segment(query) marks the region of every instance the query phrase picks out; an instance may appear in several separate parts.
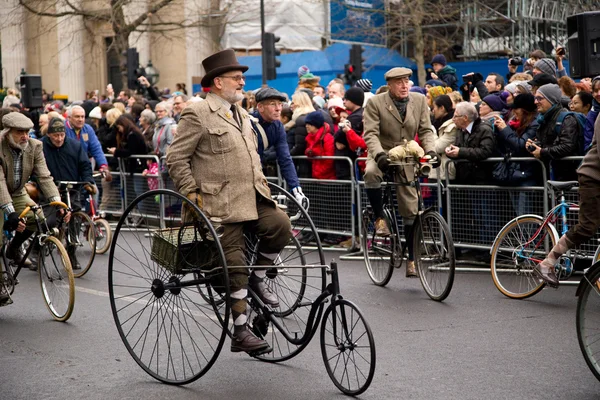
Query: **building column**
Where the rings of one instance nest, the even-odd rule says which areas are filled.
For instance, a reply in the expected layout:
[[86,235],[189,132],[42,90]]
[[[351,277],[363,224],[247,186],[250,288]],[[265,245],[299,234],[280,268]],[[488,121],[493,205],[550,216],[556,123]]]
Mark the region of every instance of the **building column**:
[[26,35],[25,29],[26,25],[24,8],[19,5],[18,0],[6,0],[5,4],[0,9],[0,15],[3,22],[0,26],[0,38],[2,46],[2,75],[5,87],[12,88],[15,86],[15,80],[19,75],[22,69],[27,67],[27,58]]
[[192,80],[192,76],[201,77],[205,74],[202,65],[202,60],[214,53],[215,42],[212,37],[213,35],[213,29],[210,25],[211,18],[203,18],[203,15],[209,15],[211,12],[211,0],[185,0],[184,6],[186,16],[195,16],[198,18],[189,18],[196,20],[205,21],[207,26],[198,26],[185,29],[186,47],[187,69],[186,83],[189,96],[193,95]]
[[[64,94],[68,96],[69,101],[85,100],[85,70],[83,45],[84,25],[82,16],[69,16],[58,17],[57,25],[58,31],[58,53],[59,75],[59,94]],[[56,2],[56,12],[71,11],[71,8],[64,2]],[[73,0],[74,6],[79,7],[81,2],[80,0]]]
[[[139,55],[139,61],[141,66],[145,67],[150,59],[150,37],[148,32],[138,32],[134,31],[129,36],[129,47],[135,47]],[[123,7],[125,18],[127,23],[130,23],[141,15],[148,12],[149,6],[148,0],[132,2]],[[150,18],[145,21],[149,22]]]

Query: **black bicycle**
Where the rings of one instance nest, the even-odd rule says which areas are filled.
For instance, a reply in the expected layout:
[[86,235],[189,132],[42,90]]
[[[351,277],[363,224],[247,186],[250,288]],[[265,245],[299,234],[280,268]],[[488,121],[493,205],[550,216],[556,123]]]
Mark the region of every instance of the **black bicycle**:
[[[392,234],[386,238],[376,234],[374,213],[370,205],[363,210],[361,243],[367,271],[373,283],[379,286],[385,286],[391,279],[394,269],[402,266],[405,253],[409,245],[413,246],[414,262],[422,285],[429,298],[438,301],[444,301],[451,291],[454,279],[456,259],[454,246],[450,230],[444,218],[432,207],[425,209],[419,177],[428,177],[432,165],[425,159],[408,158],[403,162],[392,162],[389,170],[385,177],[383,206],[384,218]],[[399,177],[400,168],[405,168],[413,177],[408,184],[416,189],[418,197],[418,212],[411,230],[412,244],[407,241],[402,244],[394,198],[393,188],[404,184]]]
[[[210,219],[194,204],[185,197],[171,190],[154,190],[141,195],[125,210],[115,230],[110,252],[109,271],[109,289],[112,312],[120,335],[128,351],[141,368],[156,379],[169,384],[186,384],[199,378],[211,368],[230,333],[229,280],[228,267],[219,239],[221,232],[218,219]],[[263,303],[252,290],[248,291],[248,324],[255,334],[268,342],[272,349],[271,353],[252,356],[263,361],[278,362],[290,359],[301,352],[320,328],[321,350],[327,373],[337,387],[346,394],[355,395],[365,392],[373,379],[376,363],[375,343],[370,327],[358,307],[341,296],[336,263],[326,266],[323,252],[315,227],[307,213],[288,192],[270,183],[271,191],[277,206],[286,211],[292,224],[292,237],[267,272],[266,282],[279,299],[280,307],[273,309]],[[146,212],[139,206],[149,199],[160,199],[161,210],[158,216]],[[255,258],[257,238],[248,232],[247,258],[250,263]],[[310,248],[302,247],[300,239],[306,235],[314,236],[317,245]],[[140,223],[137,229],[126,229],[129,215],[138,215]]]
[[576,292],[578,298],[576,316],[576,324],[578,341],[585,360],[590,369],[597,379],[600,380],[600,315],[598,311],[600,310],[600,262],[596,262],[585,272],[584,276],[580,282]]
[[[58,230],[48,228],[45,219],[41,217],[42,205],[32,205],[26,207],[20,215],[22,220],[31,210],[38,226],[36,232],[29,244],[20,264],[16,264],[6,258],[7,246],[12,236],[11,232],[4,231],[1,254],[2,264],[0,268],[0,290],[5,294],[12,295],[16,286],[19,282],[17,278],[24,265],[25,261],[31,253],[34,247],[38,249],[37,254],[38,271],[43,298],[48,309],[54,319],[62,322],[67,321],[72,314],[74,308],[75,294],[75,284],[70,262],[66,251],[57,237]],[[61,202],[51,202],[48,206],[68,209],[67,205]]]

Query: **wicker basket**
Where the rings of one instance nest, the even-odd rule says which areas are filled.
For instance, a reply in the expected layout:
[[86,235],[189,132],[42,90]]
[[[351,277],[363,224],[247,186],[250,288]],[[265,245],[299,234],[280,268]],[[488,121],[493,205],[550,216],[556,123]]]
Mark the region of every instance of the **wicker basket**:
[[213,258],[214,253],[213,249],[213,245],[202,239],[194,225],[175,228],[169,228],[154,231],[152,235],[151,259],[169,271],[176,274],[180,273],[184,270],[188,270],[207,266]]

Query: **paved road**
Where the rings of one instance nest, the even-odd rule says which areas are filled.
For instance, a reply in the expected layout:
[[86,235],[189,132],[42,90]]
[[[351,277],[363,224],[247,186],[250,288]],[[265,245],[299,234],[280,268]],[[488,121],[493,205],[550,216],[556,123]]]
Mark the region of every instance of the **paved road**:
[[[496,290],[488,274],[464,273],[457,276],[453,290],[446,302],[440,304],[427,299],[418,280],[406,280],[399,272],[385,289],[371,285],[361,262],[343,260],[340,264],[343,295],[358,304],[367,316],[375,335],[378,354],[376,376],[369,390],[359,398],[373,399],[598,399],[600,384],[588,369],[578,347],[575,328],[575,287],[549,289],[526,301],[508,300]],[[225,349],[212,369],[198,381],[183,387],[175,387],[158,383],[140,369],[127,352],[119,337],[111,314],[107,291],[107,256],[100,256],[88,276],[76,281],[77,287],[75,312],[67,324],[52,321],[42,301],[36,274],[24,270],[14,304],[0,309],[0,399],[216,399],[326,399],[339,397],[339,393],[329,380],[322,363],[317,336],[304,352],[297,357],[280,365],[264,364],[244,355],[229,353],[227,341]],[[325,255],[330,259],[339,254],[330,252]]]

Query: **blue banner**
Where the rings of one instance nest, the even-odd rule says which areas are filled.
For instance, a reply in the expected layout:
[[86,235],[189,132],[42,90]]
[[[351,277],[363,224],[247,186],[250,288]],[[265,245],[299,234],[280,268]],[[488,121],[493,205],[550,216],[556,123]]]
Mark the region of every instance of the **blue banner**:
[[386,45],[385,6],[384,0],[330,0],[330,14],[331,40],[338,41],[345,41],[378,45]]

